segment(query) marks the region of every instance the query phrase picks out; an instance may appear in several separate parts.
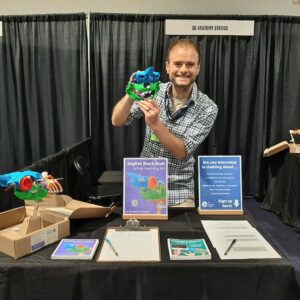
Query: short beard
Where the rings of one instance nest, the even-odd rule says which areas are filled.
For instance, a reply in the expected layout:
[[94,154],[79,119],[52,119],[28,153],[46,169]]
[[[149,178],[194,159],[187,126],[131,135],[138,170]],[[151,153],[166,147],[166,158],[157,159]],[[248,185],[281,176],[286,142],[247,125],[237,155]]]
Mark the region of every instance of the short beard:
[[192,80],[189,84],[178,84],[176,83],[176,79],[177,78],[171,80],[171,81],[174,86],[183,90],[187,90],[192,87],[196,79],[196,78]]

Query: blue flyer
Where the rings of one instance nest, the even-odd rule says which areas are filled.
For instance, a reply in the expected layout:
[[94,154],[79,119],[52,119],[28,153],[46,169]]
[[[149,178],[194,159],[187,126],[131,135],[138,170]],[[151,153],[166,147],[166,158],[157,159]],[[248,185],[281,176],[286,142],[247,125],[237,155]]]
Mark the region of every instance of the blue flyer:
[[243,210],[242,203],[241,164],[241,156],[198,156],[198,163],[199,197],[199,209],[201,212],[210,211],[214,212],[218,211],[220,213],[227,211],[233,211],[240,212]]

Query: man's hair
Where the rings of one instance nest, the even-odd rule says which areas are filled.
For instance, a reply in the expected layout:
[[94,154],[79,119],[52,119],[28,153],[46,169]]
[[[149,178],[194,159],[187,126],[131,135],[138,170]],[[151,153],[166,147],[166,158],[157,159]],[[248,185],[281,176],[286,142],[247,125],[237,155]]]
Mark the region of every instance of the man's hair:
[[200,63],[200,49],[197,43],[194,41],[190,39],[179,39],[169,45],[167,56],[167,61],[169,61],[169,56],[171,51],[175,46],[186,47],[190,47],[194,49],[198,54],[199,60],[198,62]]

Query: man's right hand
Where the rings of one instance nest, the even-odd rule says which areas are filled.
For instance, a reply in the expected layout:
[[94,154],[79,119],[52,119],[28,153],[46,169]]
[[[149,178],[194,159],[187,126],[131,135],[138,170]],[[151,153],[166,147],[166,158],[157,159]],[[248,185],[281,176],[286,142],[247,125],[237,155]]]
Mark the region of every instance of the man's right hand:
[[127,118],[130,112],[131,107],[134,101],[126,94],[114,107],[111,119],[113,126],[121,126],[125,124],[127,120]]

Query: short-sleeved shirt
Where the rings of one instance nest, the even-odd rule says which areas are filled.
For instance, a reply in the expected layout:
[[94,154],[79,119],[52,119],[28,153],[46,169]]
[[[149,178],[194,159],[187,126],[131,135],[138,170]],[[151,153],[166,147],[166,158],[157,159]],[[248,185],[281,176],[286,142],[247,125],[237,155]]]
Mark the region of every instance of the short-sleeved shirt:
[[[160,108],[160,113],[159,117],[161,122],[168,128],[171,133],[183,140],[187,155],[185,159],[180,160],[173,156],[159,141],[155,140],[155,135],[150,127],[146,126],[144,145],[141,153],[141,157],[150,158],[154,158],[161,157],[168,158],[168,205],[174,205],[179,204],[188,199],[194,197],[194,159],[193,154],[201,142],[206,138],[212,127],[216,118],[218,109],[216,104],[206,95],[199,91],[196,84],[194,82],[191,95],[185,106],[173,113],[172,110],[172,102],[170,96],[171,86],[171,82],[160,84],[160,89],[155,98]],[[135,102],[132,106],[126,125],[129,125],[133,119],[144,117],[143,113]]]

